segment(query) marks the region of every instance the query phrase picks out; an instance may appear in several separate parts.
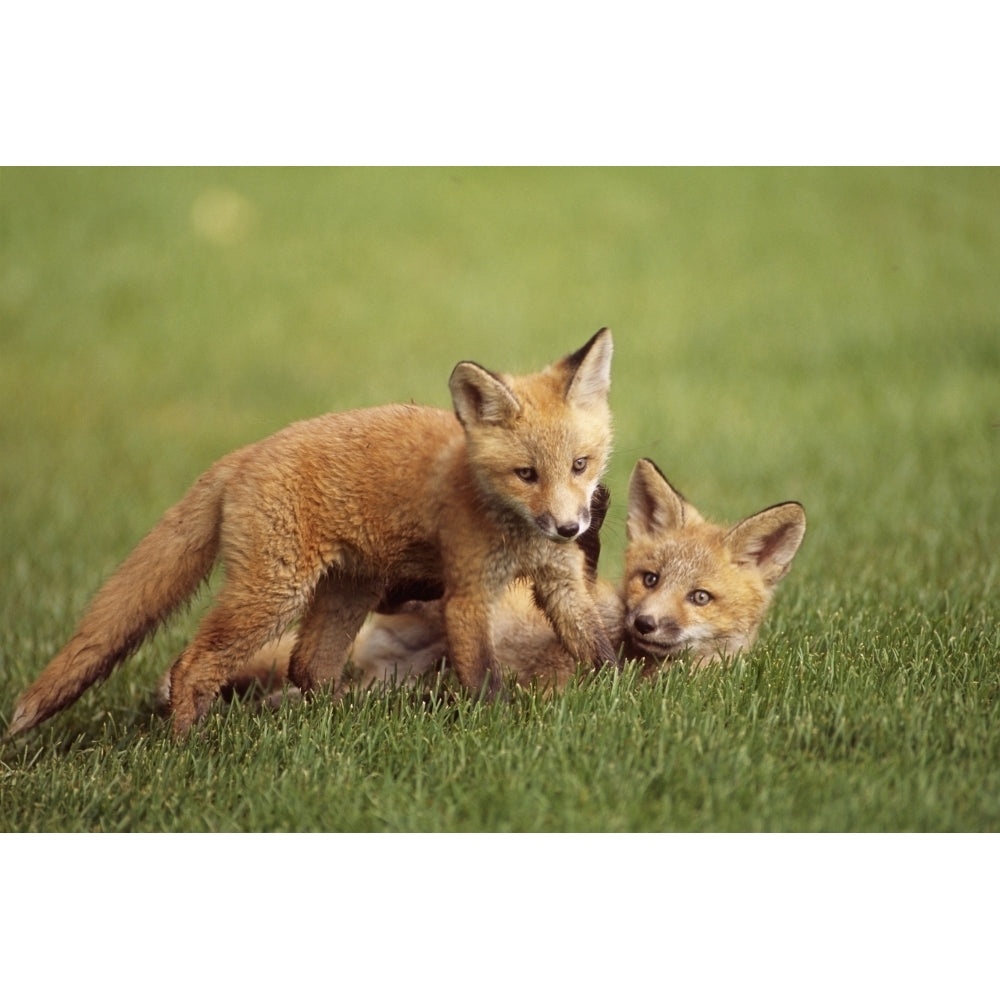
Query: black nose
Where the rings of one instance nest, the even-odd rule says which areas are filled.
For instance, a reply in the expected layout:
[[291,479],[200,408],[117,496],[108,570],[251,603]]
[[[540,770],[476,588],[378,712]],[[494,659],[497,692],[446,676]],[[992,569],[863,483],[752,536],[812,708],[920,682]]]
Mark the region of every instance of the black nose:
[[562,537],[569,539],[575,538],[579,531],[579,522],[571,522],[557,526],[557,533]]
[[656,630],[656,621],[652,616],[646,615],[638,615],[634,622],[634,627],[636,631],[643,635],[647,635]]

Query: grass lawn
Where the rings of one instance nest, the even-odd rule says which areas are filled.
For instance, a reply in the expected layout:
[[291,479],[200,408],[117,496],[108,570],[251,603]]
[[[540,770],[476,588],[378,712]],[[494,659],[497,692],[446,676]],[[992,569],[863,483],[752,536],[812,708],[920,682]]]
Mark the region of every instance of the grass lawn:
[[177,746],[152,706],[155,680],[189,638],[211,588],[111,678],[24,740],[1,750],[0,831],[998,831],[1000,819],[1000,170],[640,169],[0,170],[0,717],[68,637],[94,591],[156,519],[216,457],[295,420],[329,410],[406,400],[448,406],[447,375],[461,358],[509,371],[529,371],[579,346],[603,324],[615,331],[612,401],[617,429],[601,571],[620,572],[627,476],[637,458],[649,455],[706,515],[730,521],[787,498],[803,502],[810,521],[804,544],[753,652],[727,669],[638,683],[632,671],[590,677],[550,701],[522,692],[505,706],[478,706],[451,690],[285,706],[273,714],[237,704],[214,711],[196,738]]

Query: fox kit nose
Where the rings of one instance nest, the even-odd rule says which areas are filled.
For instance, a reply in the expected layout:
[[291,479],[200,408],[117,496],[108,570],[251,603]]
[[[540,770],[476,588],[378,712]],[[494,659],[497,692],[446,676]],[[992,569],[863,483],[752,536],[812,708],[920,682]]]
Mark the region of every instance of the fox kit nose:
[[635,630],[642,635],[648,635],[656,630],[656,621],[651,615],[640,615],[635,618],[634,624]]
[[572,539],[576,537],[580,529],[579,523],[574,521],[563,524],[557,526],[557,533],[562,537],[568,539]]

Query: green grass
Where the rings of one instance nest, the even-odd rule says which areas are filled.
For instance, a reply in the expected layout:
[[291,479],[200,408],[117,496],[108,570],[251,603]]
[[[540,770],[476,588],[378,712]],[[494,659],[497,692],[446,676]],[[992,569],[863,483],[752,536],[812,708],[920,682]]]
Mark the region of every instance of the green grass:
[[506,706],[481,706],[448,689],[439,700],[399,691],[368,699],[289,705],[274,713],[223,706],[187,744],[175,746],[151,705],[155,680],[190,637],[206,593],[104,684],[1,756],[0,830],[717,831],[997,831],[1000,827],[1000,171],[990,170],[6,170],[0,171],[0,566],[0,718],[68,636],[94,590],[163,511],[216,456],[299,418],[332,409],[409,399],[448,406],[447,374],[464,357],[502,370],[530,370],[580,345],[603,324],[615,330],[613,504],[604,533],[603,573],[619,573],[627,477],[636,458],[649,455],[705,514],[729,521],[786,498],[803,501],[810,521],[805,541],[753,653],[726,670],[639,683],[631,672],[590,678],[550,701],[521,692]]

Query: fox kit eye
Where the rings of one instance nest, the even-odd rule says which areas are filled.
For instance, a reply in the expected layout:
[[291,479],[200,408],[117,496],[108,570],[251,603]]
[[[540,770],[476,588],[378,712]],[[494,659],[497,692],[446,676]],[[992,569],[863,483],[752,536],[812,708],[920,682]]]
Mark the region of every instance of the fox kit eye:
[[580,457],[574,460],[572,468],[575,474],[579,474],[586,470],[588,463],[588,457]]
[[696,589],[687,594],[687,600],[697,606],[705,606],[713,600],[713,596],[708,592],[702,589]]
[[521,467],[514,470],[519,479],[526,483],[535,483],[538,479],[538,474],[536,469],[532,467]]
[[646,572],[643,576],[643,584],[647,589],[651,589],[655,588],[659,581],[659,575],[654,572]]

